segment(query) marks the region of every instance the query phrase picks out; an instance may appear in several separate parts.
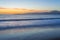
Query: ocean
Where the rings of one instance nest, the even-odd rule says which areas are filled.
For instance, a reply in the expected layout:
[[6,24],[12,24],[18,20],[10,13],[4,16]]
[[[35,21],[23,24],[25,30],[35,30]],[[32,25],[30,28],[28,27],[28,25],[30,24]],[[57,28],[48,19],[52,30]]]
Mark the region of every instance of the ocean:
[[6,15],[0,15],[0,40],[56,40],[54,39],[59,40],[60,40],[60,15],[57,14],[57,15],[52,14],[54,15],[51,14],[47,14],[49,15],[45,14],[37,15],[30,15],[32,14],[28,15],[24,14],[26,15],[10,15],[4,14]]

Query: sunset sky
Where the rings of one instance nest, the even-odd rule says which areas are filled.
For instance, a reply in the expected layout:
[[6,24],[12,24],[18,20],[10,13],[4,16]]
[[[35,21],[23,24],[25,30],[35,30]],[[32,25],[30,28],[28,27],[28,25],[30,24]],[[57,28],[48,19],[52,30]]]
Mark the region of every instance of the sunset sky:
[[60,0],[0,0],[0,14],[3,13],[12,13],[10,14],[15,13],[19,13],[30,12],[34,11],[32,12],[36,11],[35,12],[40,10],[40,11],[53,10],[59,10],[60,12]]

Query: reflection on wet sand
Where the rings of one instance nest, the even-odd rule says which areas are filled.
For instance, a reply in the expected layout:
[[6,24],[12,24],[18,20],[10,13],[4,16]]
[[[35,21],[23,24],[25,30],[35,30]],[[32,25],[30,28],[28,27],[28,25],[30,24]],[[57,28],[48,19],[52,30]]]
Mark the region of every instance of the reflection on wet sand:
[[14,29],[4,30],[0,31],[0,40],[5,40],[3,39],[9,40],[7,39],[12,40],[19,40],[17,39],[22,40],[20,39],[25,40],[23,39],[30,40],[35,40],[36,39],[37,40],[36,38],[38,38],[38,40],[39,40],[42,39],[46,39],[55,38],[59,37],[60,39],[60,28],[27,28],[23,29]]

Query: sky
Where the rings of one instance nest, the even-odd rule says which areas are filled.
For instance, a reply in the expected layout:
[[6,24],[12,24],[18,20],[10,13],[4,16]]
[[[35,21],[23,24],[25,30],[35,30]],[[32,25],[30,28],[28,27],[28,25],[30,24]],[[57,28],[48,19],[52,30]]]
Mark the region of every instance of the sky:
[[19,8],[28,9],[41,10],[59,10],[60,12],[60,0],[0,0],[0,9],[3,8]]

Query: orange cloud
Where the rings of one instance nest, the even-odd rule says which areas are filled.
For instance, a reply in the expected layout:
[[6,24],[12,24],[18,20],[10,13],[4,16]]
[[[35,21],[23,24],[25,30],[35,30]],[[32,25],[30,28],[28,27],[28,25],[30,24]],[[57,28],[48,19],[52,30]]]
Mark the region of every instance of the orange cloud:
[[33,10],[20,8],[4,8],[0,7],[0,14],[22,14],[32,12],[44,12],[48,10]]

